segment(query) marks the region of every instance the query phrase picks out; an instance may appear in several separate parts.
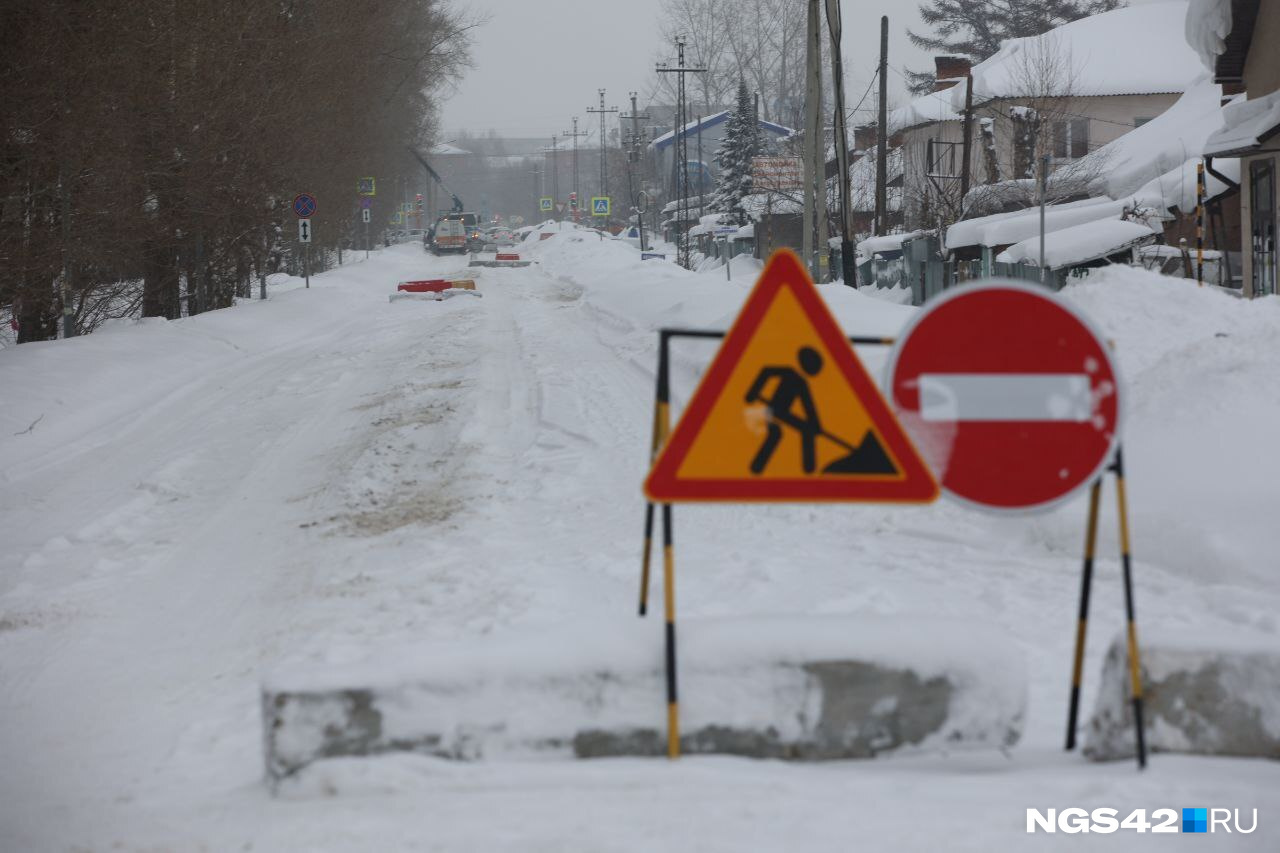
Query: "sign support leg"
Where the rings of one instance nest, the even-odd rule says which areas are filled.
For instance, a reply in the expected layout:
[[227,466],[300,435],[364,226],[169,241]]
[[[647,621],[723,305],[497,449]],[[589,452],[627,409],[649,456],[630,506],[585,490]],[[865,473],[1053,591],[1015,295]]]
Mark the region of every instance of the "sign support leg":
[[1116,480],[1127,629],[1128,662],[1130,673],[1136,744],[1136,756],[1139,769],[1146,768],[1146,753],[1143,711],[1143,696],[1139,650],[1136,629],[1127,505],[1122,454],[1122,449],[1118,447],[1114,467]]
[[[651,452],[651,461],[656,458],[664,442],[669,429],[669,421],[668,334],[664,330],[660,334],[660,344],[656,383],[654,418],[652,429]],[[651,549],[655,504],[647,501],[645,523],[640,596],[638,613],[643,618],[647,613],[648,595],[650,583],[650,569]]]
[[667,721],[668,725],[667,752],[671,760],[680,757],[680,742],[677,679],[674,573],[673,533],[672,524],[672,505],[663,504],[664,584],[665,614],[665,666],[667,693]]
[[1084,554],[1078,619],[1076,636],[1065,750],[1069,751],[1075,748],[1080,690],[1082,678],[1087,622],[1093,570],[1101,492],[1101,477],[1091,485]]
[[309,243],[304,245],[304,256],[303,263],[305,283],[306,288],[309,288]]

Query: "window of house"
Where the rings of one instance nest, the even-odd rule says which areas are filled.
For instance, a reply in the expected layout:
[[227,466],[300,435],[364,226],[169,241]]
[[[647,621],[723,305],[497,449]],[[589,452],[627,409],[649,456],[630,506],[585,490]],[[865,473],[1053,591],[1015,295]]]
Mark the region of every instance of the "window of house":
[[1074,119],[1067,121],[1059,121],[1054,123],[1054,158],[1061,160],[1069,160],[1085,156],[1089,150],[1089,123],[1087,119]]

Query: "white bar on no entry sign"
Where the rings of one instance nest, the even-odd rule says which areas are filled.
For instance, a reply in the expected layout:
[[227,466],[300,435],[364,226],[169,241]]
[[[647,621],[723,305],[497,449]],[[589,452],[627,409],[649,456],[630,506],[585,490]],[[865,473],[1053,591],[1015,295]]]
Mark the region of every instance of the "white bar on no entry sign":
[[1082,422],[1089,420],[1093,413],[1093,402],[1089,375],[1060,373],[1044,374],[983,374],[944,373],[940,374],[921,374],[919,381],[921,418],[927,421],[1037,421]]

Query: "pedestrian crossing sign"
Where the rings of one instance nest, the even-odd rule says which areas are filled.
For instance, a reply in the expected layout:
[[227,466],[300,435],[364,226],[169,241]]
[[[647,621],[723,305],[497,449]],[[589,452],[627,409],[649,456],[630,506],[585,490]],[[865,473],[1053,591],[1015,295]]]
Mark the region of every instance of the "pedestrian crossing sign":
[[653,502],[878,502],[929,503],[939,496],[937,483],[836,322],[798,257],[784,249],[772,255],[654,464],[644,488]]
[[542,212],[551,212],[554,208],[554,202],[552,197],[541,197],[539,201],[539,210]]
[[591,201],[592,203],[592,216],[598,216],[607,217],[611,215],[611,199],[608,197],[593,197]]

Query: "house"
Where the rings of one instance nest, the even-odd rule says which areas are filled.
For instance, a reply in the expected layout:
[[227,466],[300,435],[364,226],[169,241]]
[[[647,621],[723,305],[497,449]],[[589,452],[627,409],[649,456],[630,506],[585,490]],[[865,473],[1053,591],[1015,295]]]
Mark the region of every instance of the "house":
[[1203,151],[1209,164],[1220,158],[1239,157],[1242,269],[1244,295],[1259,296],[1277,293],[1276,229],[1280,218],[1280,202],[1277,198],[1277,170],[1280,165],[1280,40],[1280,4],[1271,0],[1194,0],[1186,16],[1186,35],[1213,73],[1215,81],[1229,90],[1243,91],[1245,97],[1223,108],[1223,125],[1208,138]]
[[[732,113],[728,110],[724,110],[688,123],[679,131],[670,131],[656,138],[649,146],[654,172],[662,183],[668,198],[674,197],[674,156],[677,138],[683,137],[686,146],[689,175],[689,191],[691,195],[713,192],[719,173],[714,161],[715,154],[721,143],[728,119]],[[793,134],[792,129],[768,121],[758,120],[764,152],[772,149],[776,142]]]
[[[1125,7],[1065,24],[1038,36],[1007,40],[998,52],[966,72],[949,58],[940,58],[938,90],[913,100],[893,112],[889,128],[902,135],[904,152],[904,224],[906,228],[932,227],[961,218],[1029,206],[1037,199],[1036,176],[1041,156],[1048,156],[1064,197],[1082,196],[1103,166],[1094,158],[1085,169],[1080,163],[1086,156],[1167,111],[1203,74],[1182,30],[1189,0],[1162,0]],[[973,102],[969,159],[970,193],[961,198],[966,100]]]

